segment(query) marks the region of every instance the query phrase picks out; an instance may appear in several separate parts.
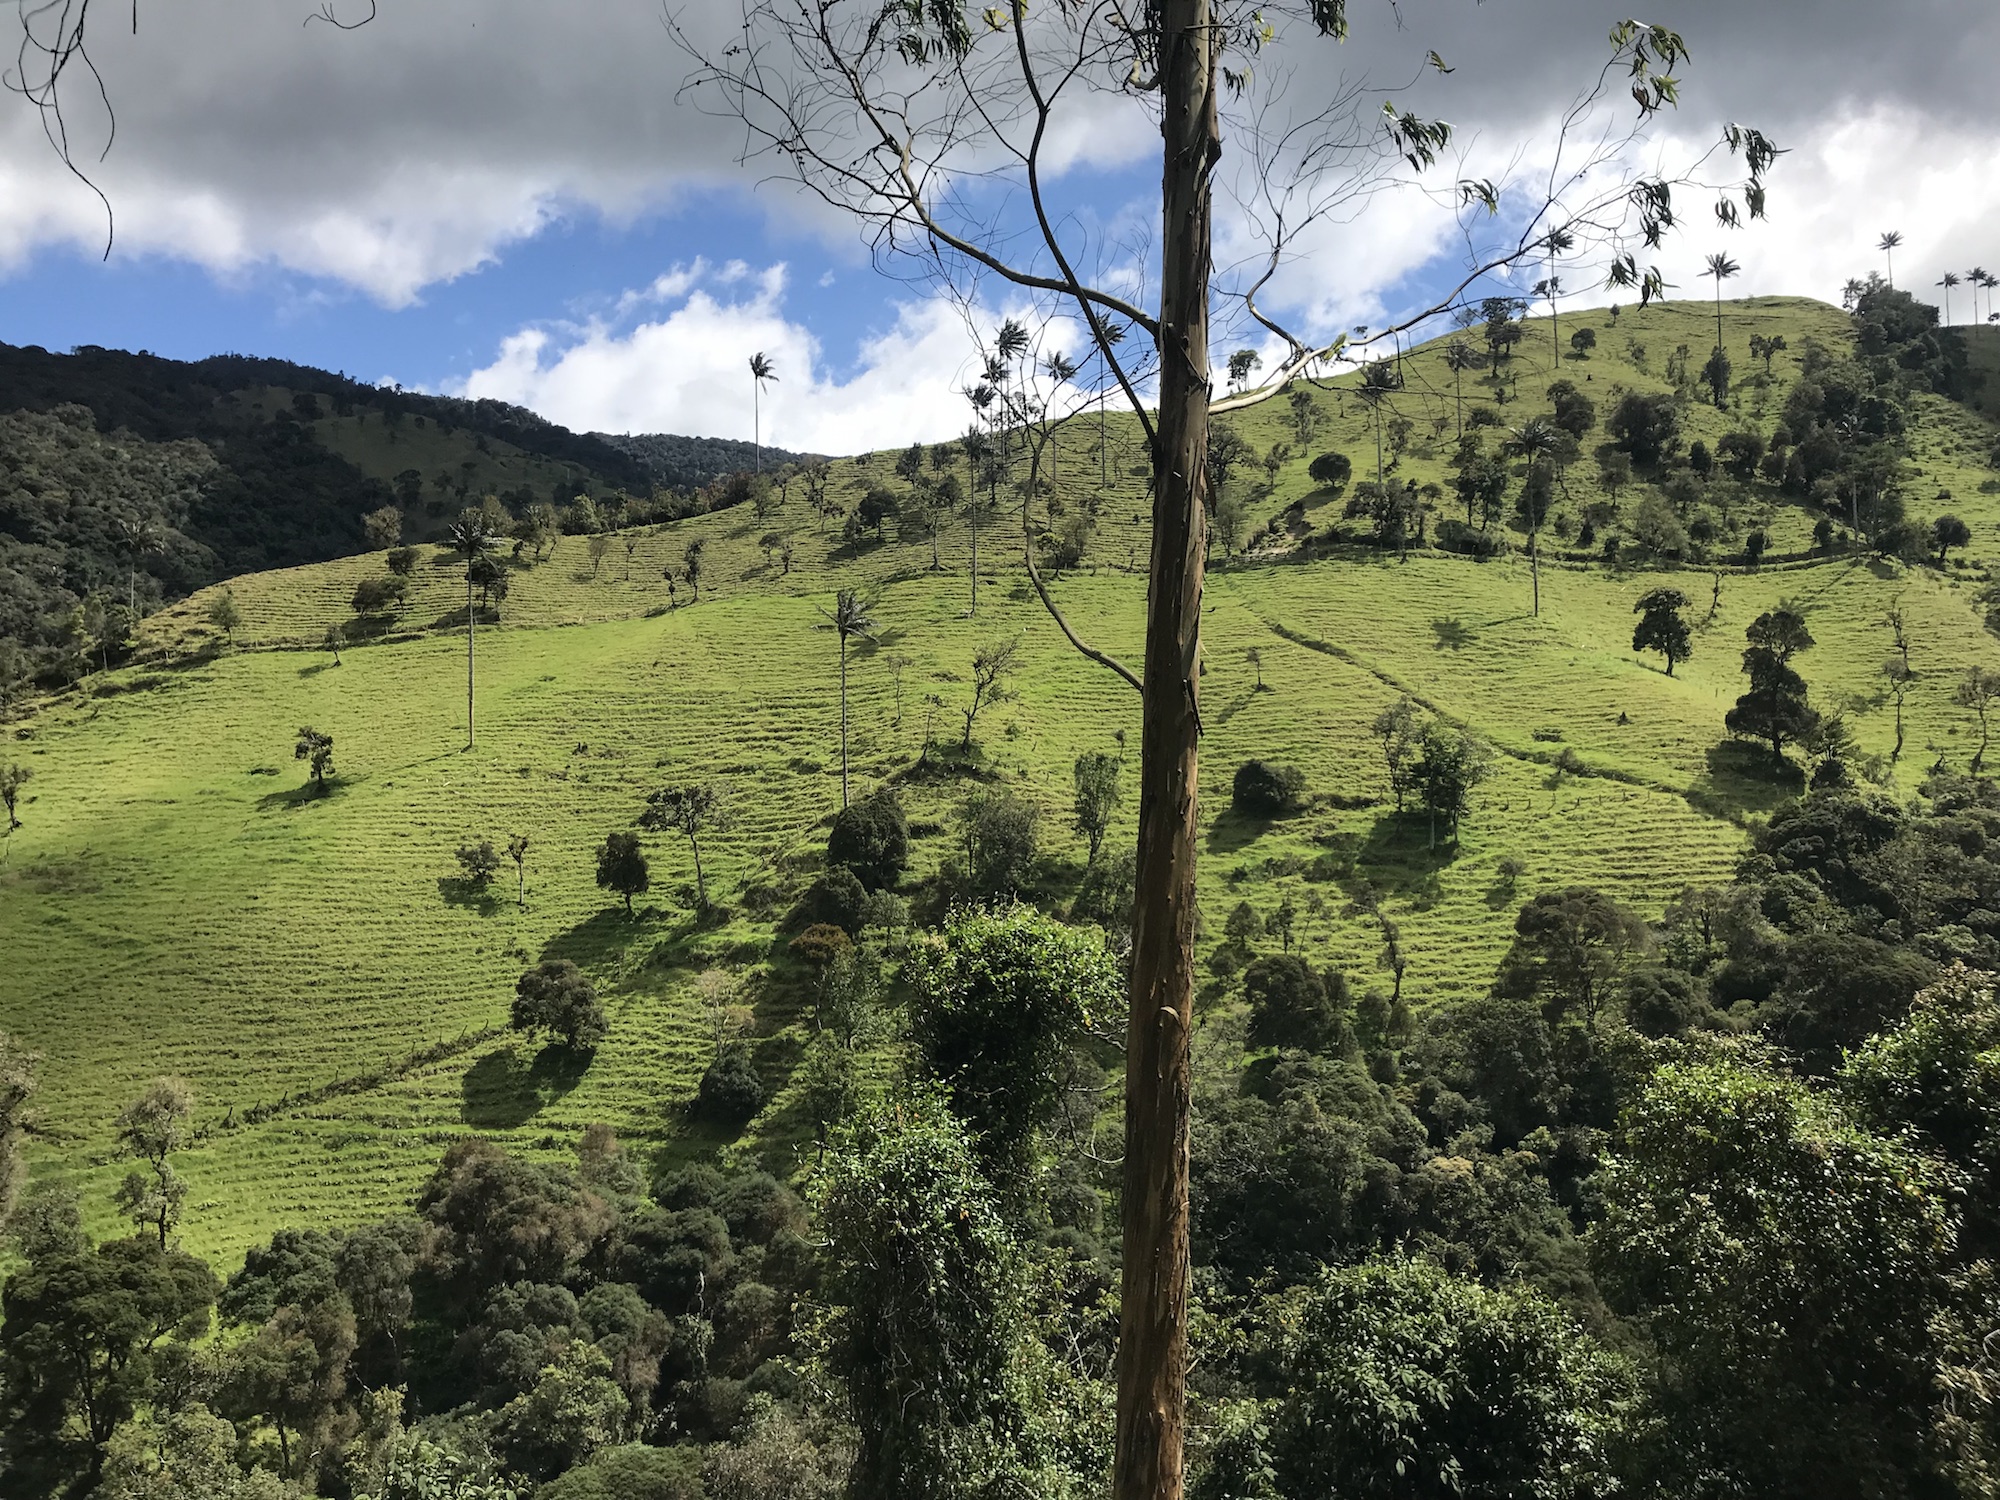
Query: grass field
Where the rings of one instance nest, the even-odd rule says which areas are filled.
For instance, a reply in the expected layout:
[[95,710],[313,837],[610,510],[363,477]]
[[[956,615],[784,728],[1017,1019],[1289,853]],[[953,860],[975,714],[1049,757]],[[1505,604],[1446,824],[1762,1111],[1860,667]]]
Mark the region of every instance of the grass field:
[[[806,1136],[783,1088],[803,1045],[795,977],[774,924],[812,877],[839,794],[835,642],[820,613],[836,586],[872,586],[881,629],[851,671],[856,787],[899,777],[915,825],[919,877],[944,859],[963,782],[910,777],[926,727],[955,740],[975,647],[1001,635],[1023,642],[1015,696],[980,717],[981,768],[1039,801],[1054,895],[1079,874],[1083,845],[1067,831],[1070,763],[1137,730],[1137,697],[1066,646],[1024,583],[1017,517],[984,533],[978,618],[968,619],[967,535],[903,544],[847,552],[819,532],[797,499],[768,522],[735,511],[636,534],[592,568],[580,537],[514,578],[501,627],[479,635],[479,746],[464,749],[463,583],[453,566],[429,564],[388,638],[331,657],[311,648],[380,555],[233,581],[245,619],[231,651],[206,650],[200,597],[148,622],[149,658],[14,724],[8,752],[35,772],[0,874],[0,1023],[47,1054],[37,1173],[76,1176],[108,1228],[112,1115],[149,1075],[179,1071],[198,1085],[204,1139],[189,1156],[188,1244],[228,1262],[280,1223],[345,1223],[398,1206],[451,1137],[479,1129],[532,1152],[561,1152],[588,1121],[669,1153],[714,1146],[678,1118],[709,1055],[695,974],[726,967],[755,1013],[760,1065],[780,1093],[741,1146],[784,1165]],[[1206,603],[1203,910],[1213,937],[1233,904],[1297,905],[1304,951],[1381,984],[1379,928],[1351,905],[1359,879],[1380,891],[1411,955],[1405,991],[1423,1005],[1473,993],[1489,979],[1520,901],[1551,884],[1596,883],[1652,915],[1683,885],[1723,877],[1741,851],[1744,826],[1786,794],[1721,733],[1747,622],[1783,598],[1803,607],[1819,645],[1799,661],[1819,703],[1845,709],[1866,751],[1890,750],[1886,611],[1900,601],[1915,645],[1898,788],[1908,792],[1933,758],[1965,761],[1970,719],[1951,702],[1957,673],[2000,658],[1972,596],[2000,539],[2000,500],[1977,495],[1991,427],[1958,410],[1926,418],[1918,460],[1976,526],[1969,560],[1946,571],[1840,560],[1719,572],[1720,604],[1675,678],[1630,652],[1631,602],[1661,575],[1544,561],[1540,617],[1519,555],[1484,564],[1421,551],[1403,562],[1358,549],[1308,564],[1270,555],[1213,571]],[[1391,816],[1370,720],[1405,691],[1474,730],[1501,753],[1456,849],[1431,852],[1418,822]],[[634,920],[593,884],[592,849],[663,783],[728,778],[740,820],[704,853],[729,922],[698,931],[675,892],[693,873],[684,846],[651,837],[654,886]],[[1053,585],[1078,626],[1130,661],[1142,631],[1141,504],[1126,435],[1113,427],[1125,480],[1105,494],[1093,563]],[[503,1032],[514,977],[541,957],[572,957],[599,983],[613,1030],[586,1071],[565,1073]],[[1712,314],[1693,304],[1624,314],[1583,367],[1597,398],[1652,379],[1621,344],[1712,339]],[[1229,778],[1250,755],[1297,763],[1319,800],[1300,818],[1253,826],[1227,812]],[[511,865],[483,898],[455,885],[457,844],[529,834],[527,910],[515,906]],[[1733,343],[1758,327],[1838,339],[1841,315],[1817,304],[1765,299],[1725,306]],[[313,798],[290,747],[305,722],[337,735],[337,788]],[[698,533],[710,542],[701,601],[669,611],[659,572]],[[1357,403],[1329,393],[1316,443],[1373,460]],[[1095,420],[1069,440],[1059,498],[1079,505],[1096,490]],[[1274,513],[1308,489],[1301,452],[1257,503]],[[1276,405],[1238,419],[1256,446],[1279,440],[1286,414]],[[1748,502],[1803,539],[1811,519],[1761,491]],[[844,491],[891,480],[880,457],[839,471]],[[758,545],[774,527],[797,535],[789,574]],[[1447,444],[1405,455],[1403,473],[1441,475]],[[1532,340],[1517,361],[1524,410],[1538,379]],[[1708,615],[1707,570],[1673,575]],[[1693,407],[1696,433],[1740,419]],[[1788,355],[1761,400],[1782,407]],[[1585,769],[1557,773],[1566,746]]]

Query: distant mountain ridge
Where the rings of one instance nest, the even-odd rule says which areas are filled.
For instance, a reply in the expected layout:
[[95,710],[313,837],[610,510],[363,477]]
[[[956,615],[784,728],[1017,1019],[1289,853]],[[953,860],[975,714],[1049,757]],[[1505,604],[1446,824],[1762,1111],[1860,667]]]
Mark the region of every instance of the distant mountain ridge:
[[[227,576],[329,560],[365,549],[362,517],[387,505],[401,512],[405,541],[436,540],[459,509],[492,494],[517,516],[533,503],[693,492],[758,461],[752,443],[661,434],[618,437],[574,432],[519,406],[376,386],[290,360],[231,354],[186,361],[86,345],[67,353],[0,343],[0,646],[38,657],[79,636],[78,612],[112,601],[143,612]],[[796,456],[766,447],[766,467]]]

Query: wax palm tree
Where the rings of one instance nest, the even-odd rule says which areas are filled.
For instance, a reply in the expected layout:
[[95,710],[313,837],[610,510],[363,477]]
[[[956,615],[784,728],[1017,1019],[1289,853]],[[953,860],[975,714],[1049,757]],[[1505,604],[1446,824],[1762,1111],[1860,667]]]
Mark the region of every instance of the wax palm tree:
[[1893,288],[1893,250],[1903,244],[1903,237],[1897,230],[1883,233],[1878,242],[1878,247],[1885,255],[1887,267],[1887,278],[1889,285]]
[[[1098,393],[1099,419],[1100,488],[1108,488],[1108,450],[1106,432],[1106,382],[1100,381]],[[1122,325],[1106,322],[1101,325],[1101,336],[1104,344],[1115,348],[1125,338],[1125,330]],[[1107,374],[1109,374],[1109,359],[1107,355]]]
[[1715,400],[1719,408],[1725,404],[1727,392],[1724,375],[1723,338],[1723,321],[1721,299],[1722,281],[1735,277],[1740,271],[1740,266],[1725,254],[1710,254],[1706,259],[1706,271],[1714,280],[1716,325]]
[[[1548,419],[1536,416],[1517,429],[1513,429],[1504,449],[1509,453],[1526,459],[1530,470],[1552,465],[1562,446],[1563,433]],[[1541,508],[1529,503],[1527,514],[1529,524],[1533,614],[1539,616],[1539,577],[1538,536],[1542,518]]]
[[[1043,358],[1043,372],[1051,386],[1051,394],[1046,406],[1052,406],[1062,387],[1072,381],[1078,372],[1077,367],[1062,351],[1054,351]],[[1054,484],[1058,471],[1058,460],[1055,428],[1051,427],[1049,438],[1050,464],[1050,483]]]
[[1991,279],[1983,267],[1976,266],[1966,273],[1966,280],[1973,289],[1973,324],[1980,323],[1978,291],[1989,286]]
[[1462,439],[1464,432],[1462,374],[1465,369],[1475,367],[1479,356],[1473,345],[1465,338],[1453,338],[1448,344],[1444,352],[1444,362],[1454,375],[1455,397],[1457,412],[1457,433]]
[[762,351],[752,354],[749,360],[749,368],[753,378],[753,445],[757,470],[761,473],[761,433],[760,404],[761,392],[767,382],[775,382],[774,364]]
[[1561,349],[1559,323],[1559,311],[1556,299],[1561,289],[1560,280],[1556,273],[1557,257],[1574,246],[1574,236],[1564,228],[1551,231],[1543,241],[1543,248],[1547,251],[1549,275],[1537,288],[1537,295],[1546,295],[1551,304],[1552,336],[1555,364],[1551,367],[1560,371]]
[[465,509],[450,527],[448,540],[451,547],[466,562],[467,606],[468,737],[466,749],[470,751],[474,744],[475,617],[474,598],[476,562],[490,555],[496,536],[491,520],[481,509]]
[[830,628],[838,634],[840,653],[840,706],[841,768],[843,811],[849,806],[849,756],[847,672],[849,641],[853,636],[871,640],[877,623],[868,613],[869,603],[853,589],[838,590],[834,610],[820,610],[828,624],[819,628]]
[[1950,291],[1960,284],[1960,278],[1955,272],[1946,271],[1936,285],[1944,289],[1944,322],[1947,327],[1951,325],[1950,302]]

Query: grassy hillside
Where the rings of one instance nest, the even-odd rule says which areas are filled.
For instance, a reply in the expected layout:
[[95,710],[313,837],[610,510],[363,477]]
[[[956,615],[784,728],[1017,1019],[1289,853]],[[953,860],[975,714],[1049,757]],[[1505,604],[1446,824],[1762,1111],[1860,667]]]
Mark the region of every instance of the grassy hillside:
[[[175,1070],[196,1081],[206,1136],[190,1157],[189,1244],[227,1260],[280,1222],[348,1222],[398,1205],[450,1137],[480,1129],[527,1151],[562,1151],[586,1121],[671,1152],[714,1145],[678,1117],[709,1054],[694,976],[726,967],[754,1012],[759,1065],[778,1091],[742,1147],[787,1165],[806,1134],[785,1087],[803,1045],[798,982],[778,922],[813,876],[839,789],[836,647],[820,613],[836,587],[872,586],[880,630],[851,666],[856,786],[897,781],[917,831],[914,879],[944,860],[967,779],[918,774],[926,724],[955,740],[976,647],[1003,635],[1023,642],[1015,696],[980,717],[978,776],[1019,788],[1042,806],[1046,897],[1064,902],[1081,874],[1082,842],[1067,831],[1071,762],[1137,730],[1136,697],[1063,643],[1018,568],[1019,510],[983,526],[978,617],[968,619],[970,535],[955,522],[933,572],[928,541],[843,547],[796,495],[765,521],[743,509],[629,534],[594,565],[580,536],[513,576],[499,626],[479,636],[479,746],[464,753],[463,570],[428,559],[392,627],[336,664],[315,646],[379,555],[238,578],[229,585],[245,616],[231,650],[217,651],[197,597],[148,621],[145,664],[108,675],[13,725],[5,752],[35,772],[0,874],[0,943],[15,961],[0,988],[0,1023],[48,1054],[38,1172],[86,1176],[101,1208],[114,1181],[110,1117],[147,1076]],[[1747,622],[1782,599],[1804,610],[1819,645],[1799,661],[1821,707],[1844,707],[1865,752],[1892,747],[1885,613],[1900,602],[1914,644],[1904,760],[1884,773],[1906,792],[1936,756],[1963,763],[1970,720],[1951,697],[1966,664],[2000,665],[1975,596],[2000,537],[2000,498],[1979,493],[1993,430],[1972,414],[1924,399],[1911,510],[1932,515],[1919,483],[1949,490],[1975,541],[1947,570],[1846,557],[1771,565],[1658,574],[1545,556],[1538,618],[1526,562],[1341,547],[1309,562],[1279,543],[1213,572],[1207,594],[1202,905],[1211,945],[1234,904],[1298,908],[1297,942],[1366,985],[1385,984],[1379,928],[1354,897],[1378,891],[1410,957],[1405,992],[1422,1005],[1474,992],[1489,980],[1520,902],[1550,885],[1596,884],[1651,914],[1684,885],[1723,877],[1742,849],[1742,826],[1789,792],[1721,733]],[[1101,510],[1086,562],[1052,585],[1076,625],[1130,661],[1143,625],[1143,509],[1130,430],[1109,426],[1116,483],[1099,499],[1095,418],[1065,433],[1057,502]],[[592,881],[592,850],[660,785],[712,776],[733,782],[740,821],[705,853],[728,923],[698,931],[675,892],[693,873],[684,846],[650,837],[655,886],[632,921]],[[1370,721],[1404,692],[1478,732],[1499,754],[1457,848],[1430,851],[1420,822],[1392,815]],[[612,1036],[579,1077],[503,1033],[514,977],[541,957],[574,958],[605,994]],[[1601,334],[1594,357],[1561,365],[1607,409],[1616,388],[1663,390],[1662,348],[1713,337],[1712,312],[1695,306],[1564,317]],[[1342,508],[1304,476],[1308,455],[1334,447],[1372,468],[1374,442],[1359,404],[1338,388],[1320,396],[1319,433],[1276,474],[1236,477],[1262,520],[1301,498],[1323,534]],[[1695,656],[1673,678],[1629,650],[1633,599],[1665,581],[1697,597]],[[1298,764],[1316,801],[1297,819],[1248,824],[1227,810],[1230,775],[1251,755]],[[1764,298],[1725,307],[1733,349],[1758,330],[1840,341],[1845,319],[1819,303]],[[515,906],[509,866],[484,899],[456,887],[458,843],[528,833],[528,908]],[[1809,551],[1813,515],[1762,484],[1725,500],[1738,530],[1768,523],[1775,553]],[[1688,406],[1693,436],[1774,418],[1797,366],[1787,353],[1735,414]],[[1456,404],[1435,349],[1413,354],[1400,406],[1422,430]],[[304,722],[337,735],[338,788],[307,797],[290,746]],[[1551,377],[1545,318],[1503,374],[1525,412]],[[708,542],[699,603],[660,580],[697,534]],[[1279,402],[1234,420],[1259,452],[1285,437],[1292,418]],[[1413,443],[1400,472],[1447,483],[1450,442]],[[836,466],[837,495],[893,481],[887,457]],[[1573,508],[1596,496],[1588,463],[1568,476]],[[793,535],[790,570],[760,543],[772,531]],[[1220,981],[1203,998],[1209,1017],[1234,1003]]]

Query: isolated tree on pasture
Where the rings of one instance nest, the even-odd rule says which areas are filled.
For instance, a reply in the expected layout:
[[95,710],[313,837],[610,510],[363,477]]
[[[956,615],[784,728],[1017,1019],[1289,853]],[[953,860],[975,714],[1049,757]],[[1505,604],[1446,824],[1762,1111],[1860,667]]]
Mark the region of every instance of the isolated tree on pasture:
[[1242,389],[1247,385],[1252,374],[1262,366],[1263,361],[1255,349],[1243,348],[1230,353],[1226,362],[1228,385],[1232,391]]
[[648,805],[639,820],[641,826],[652,831],[679,832],[688,842],[695,864],[697,909],[704,912],[709,909],[700,841],[706,836],[727,831],[734,823],[728,783],[713,780],[661,789],[648,796]]
[[[1224,59],[1266,34],[1235,9],[1203,0],[1163,0],[1132,19],[1121,7],[994,7],[981,27],[952,5],[794,7],[776,0],[753,0],[725,52],[710,56],[677,30],[697,64],[693,88],[747,128],[751,153],[770,152],[810,188],[878,229],[883,250],[916,258],[947,279],[970,270],[1067,307],[1085,326],[1127,398],[1154,468],[1152,581],[1144,672],[1093,654],[1141,694],[1145,719],[1132,1001],[1139,1016],[1130,1033],[1118,1439],[1111,1489],[1115,1500],[1179,1491],[1185,1357],[1187,1066],[1194,975],[1191,912],[1195,872],[1201,586],[1207,471],[1204,443],[1212,418],[1265,401],[1344,348],[1293,337],[1257,306],[1284,354],[1259,387],[1216,398],[1209,373],[1214,264],[1211,201],[1228,116],[1255,222],[1273,228],[1270,267],[1286,265],[1315,226],[1354,199],[1316,165],[1353,151],[1394,171],[1431,167],[1451,140],[1445,126],[1392,110],[1388,152],[1357,149],[1385,129],[1375,97],[1284,135],[1257,136],[1290,67],[1230,67],[1231,92],[1223,98]],[[1041,191],[1044,146],[1073,138],[1072,114],[1094,121],[1119,98],[1154,115],[1162,150],[1158,316],[1084,277],[1098,266],[1068,253],[1069,217],[1048,212]],[[1610,181],[1568,204],[1565,227],[1595,246],[1640,219],[1633,243],[1655,243],[1673,221],[1673,182],[1610,169],[1627,143],[1593,115],[1631,96],[1649,118],[1676,96],[1669,71],[1686,56],[1683,41],[1669,29],[1624,23],[1613,29],[1608,69],[1566,118],[1555,156],[1564,182]],[[957,177],[962,162],[1020,187],[990,219],[931,186]],[[1470,277],[1536,260],[1546,219],[1538,203],[1526,215],[1536,229],[1485,251],[1476,236]],[[1751,162],[1744,209],[1757,217],[1775,148],[1759,133],[1731,126],[1726,139]],[[1302,22],[1289,46],[1346,30],[1345,5],[1287,6]],[[1652,299],[1661,278],[1620,255],[1612,279]],[[1124,362],[1099,331],[1108,316],[1142,334]],[[1467,182],[1467,200],[1497,215],[1501,187]],[[1460,298],[1455,284],[1444,302],[1379,335],[1381,344]],[[1163,1008],[1183,1017],[1178,1028],[1156,1024]],[[1253,267],[1238,293],[1261,284]]]
[[1075,790],[1073,806],[1073,829],[1087,839],[1087,868],[1094,867],[1112,817],[1122,801],[1121,777],[1123,760],[1103,752],[1092,751],[1078,755],[1073,768]]
[[572,1053],[594,1051],[609,1030],[593,986],[569,960],[548,960],[524,972],[518,981],[510,1015],[511,1028],[529,1035],[547,1034]]
[[1678,589],[1664,587],[1648,591],[1634,604],[1634,611],[1642,617],[1633,631],[1632,646],[1635,651],[1658,650],[1664,656],[1666,676],[1673,676],[1676,663],[1691,658],[1691,629],[1682,612],[1690,605],[1687,597]]
[[345,631],[340,623],[336,622],[327,626],[322,641],[322,648],[333,656],[333,665],[338,666],[342,665],[341,654],[345,641]]
[[1574,331],[1570,337],[1569,343],[1574,354],[1578,359],[1587,359],[1597,344],[1597,336],[1594,329],[1586,326]]
[[1780,334],[1771,336],[1753,335],[1750,341],[1751,356],[1763,360],[1767,376],[1771,371],[1771,365],[1775,355],[1786,350],[1789,346],[1784,336]]
[[1936,285],[1944,290],[1944,323],[1947,327],[1951,325],[1950,305],[1951,291],[1960,284],[1960,279],[1956,272],[1946,270]]
[[610,551],[612,540],[608,533],[600,532],[591,536],[587,545],[587,552],[591,565],[591,577],[594,581],[599,575],[603,561]]
[[1805,681],[1789,664],[1794,656],[1814,645],[1802,618],[1793,611],[1782,609],[1761,614],[1745,632],[1749,643],[1743,657],[1742,671],[1750,677],[1750,687],[1727,713],[1724,724],[1730,733],[1769,742],[1775,762],[1783,763],[1783,745],[1809,736],[1819,724],[1819,714],[1810,706]]
[[0,765],[0,806],[4,806],[7,819],[7,832],[11,835],[12,831],[22,826],[18,813],[20,795],[26,783],[33,778],[33,770],[16,762]]
[[327,779],[333,772],[334,737],[311,726],[302,726],[299,730],[294,752],[296,760],[308,762],[309,784],[317,795],[324,795],[327,789]]
[[761,473],[761,393],[766,383],[776,381],[773,362],[761,351],[751,355],[748,363],[753,380],[753,446],[756,470]]
[[1958,705],[1973,711],[1979,726],[1980,742],[1970,764],[1970,772],[1976,776],[1981,772],[1989,738],[1988,715],[1996,700],[2000,700],[2000,673],[1979,665],[1973,665],[1967,669],[1956,691],[1955,700]]
[[1438,822],[1442,819],[1449,839],[1456,844],[1459,824],[1469,808],[1472,792],[1491,774],[1492,760],[1488,748],[1470,736],[1431,720],[1417,734],[1415,759],[1411,767],[1411,780],[1430,818],[1430,847],[1436,848]]
[[363,531],[370,550],[384,551],[397,547],[401,540],[403,519],[400,511],[394,506],[385,506],[367,514],[363,519]]
[[649,889],[649,863],[638,835],[628,831],[615,831],[607,835],[596,856],[596,881],[599,887],[613,891],[623,898],[628,917],[633,914],[633,898]]
[[1419,754],[1420,725],[1415,704],[1406,694],[1384,709],[1372,722],[1371,733],[1381,741],[1390,786],[1398,813],[1403,812],[1407,794],[1416,789],[1414,770]]
[[449,545],[464,561],[467,592],[467,660],[468,752],[474,745],[475,623],[474,592],[477,582],[474,563],[488,557],[497,540],[492,520],[483,509],[463,509],[451,526],[448,536]]
[[1562,445],[1562,431],[1547,419],[1535,417],[1513,431],[1505,446],[1509,454],[1527,459],[1527,474],[1522,493],[1523,509],[1529,535],[1533,615],[1539,616],[1539,532],[1546,519],[1548,492],[1556,456]]
[[1886,281],[1893,288],[1893,251],[1903,243],[1903,236],[1898,230],[1883,233],[1878,242],[1878,249],[1885,254],[1885,262],[1887,269]]
[[518,904],[521,910],[525,910],[525,859],[530,847],[530,840],[528,835],[517,833],[509,837],[506,848],[507,855],[517,866],[517,890]]
[[455,858],[461,869],[464,883],[474,890],[484,892],[500,868],[501,856],[490,840],[483,839],[475,843],[462,844],[456,851]]
[[127,1174],[116,1194],[116,1203],[141,1229],[156,1232],[160,1248],[166,1248],[168,1236],[179,1220],[187,1186],[171,1164],[170,1157],[193,1139],[193,1087],[178,1077],[158,1077],[116,1117],[116,1134],[121,1150],[143,1166]]
[[1316,485],[1338,492],[1346,486],[1352,476],[1352,462],[1345,454],[1330,451],[1316,456],[1308,466],[1308,475]]
[[877,623],[868,612],[873,603],[851,588],[837,591],[834,610],[820,610],[827,623],[821,628],[832,629],[838,637],[839,662],[841,775],[842,807],[850,804],[849,760],[848,662],[850,640],[856,638],[872,640]]
[[1290,409],[1295,441],[1302,448],[1311,442],[1317,430],[1319,414],[1318,406],[1309,387],[1295,384],[1287,395],[1287,403]]
[[682,575],[690,587],[693,602],[698,603],[702,563],[707,540],[699,535],[690,539],[684,546],[682,561]]
[[205,607],[205,615],[208,623],[222,634],[227,641],[233,643],[234,632],[242,625],[243,617],[232,590],[225,588],[210,598]]
[[1931,534],[1932,545],[1936,548],[1939,565],[1944,566],[1950,548],[1968,546],[1972,539],[1970,527],[1957,515],[1948,514],[1937,517],[1932,523]]
[[1480,356],[1474,345],[1464,337],[1454,337],[1447,344],[1443,355],[1444,363],[1453,375],[1458,437],[1462,438],[1465,430],[1462,382],[1464,371],[1478,367]]
[[969,751],[976,718],[983,708],[1005,700],[1009,696],[1004,682],[1018,664],[1020,640],[1016,637],[989,642],[976,651],[973,658],[973,694],[970,704],[963,712],[964,728],[960,749]]
[[1244,655],[1244,659],[1246,663],[1252,666],[1255,673],[1254,691],[1261,692],[1266,690],[1262,674],[1262,660],[1261,649],[1257,647],[1246,648]]

